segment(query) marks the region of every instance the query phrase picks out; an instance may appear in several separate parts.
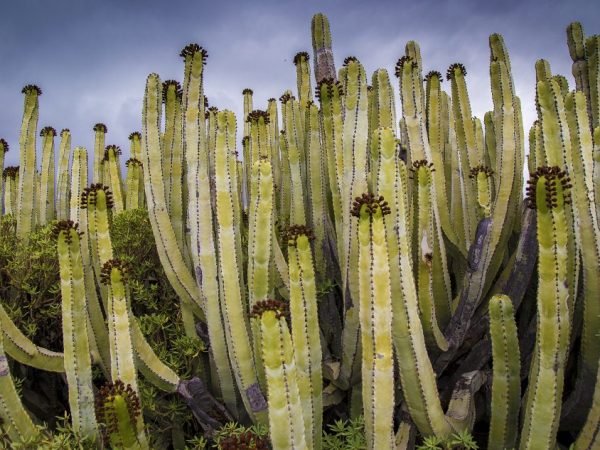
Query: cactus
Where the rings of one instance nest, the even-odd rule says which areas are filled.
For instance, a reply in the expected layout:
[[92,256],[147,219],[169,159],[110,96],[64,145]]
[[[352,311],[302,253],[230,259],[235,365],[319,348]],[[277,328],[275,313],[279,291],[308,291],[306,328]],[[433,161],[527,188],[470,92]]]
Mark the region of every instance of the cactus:
[[23,88],[22,93],[25,94],[24,105],[24,111],[20,135],[19,137],[20,157],[16,211],[17,223],[17,235],[27,240],[29,232],[33,229],[37,213],[35,195],[36,145],[36,131],[39,114],[39,97],[42,93],[41,89],[34,85],[28,85]]
[[105,153],[105,137],[108,130],[105,124],[101,123],[94,124],[93,130],[95,133],[94,147],[93,174],[92,179],[95,184],[103,183],[104,177],[103,161]]
[[61,221],[53,228],[58,241],[57,245],[60,268],[64,346],[64,359],[65,369],[69,390],[69,401],[74,429],[87,437],[95,437],[98,431],[94,409],[94,397],[92,389],[92,381],[91,364],[87,325],[87,300],[83,266],[81,257],[80,238],[76,224],[71,221]]
[[43,149],[42,156],[42,162],[40,184],[40,190],[38,200],[39,224],[44,225],[53,220],[55,216],[55,195],[54,191],[55,163],[54,140],[57,132],[51,127],[46,127],[41,130],[40,135],[43,139],[42,145]]
[[59,150],[58,178],[57,182],[56,203],[56,218],[59,220],[67,220],[69,216],[70,192],[70,177],[69,166],[71,150],[71,133],[67,128],[60,131],[61,140]]
[[488,443],[488,449],[498,449],[515,448],[518,426],[518,412],[520,405],[520,360],[517,331],[512,304],[510,298],[504,295],[496,295],[490,301],[489,307],[490,317],[490,333],[492,341],[493,357],[492,413]]
[[10,215],[17,216],[17,196],[19,180],[19,166],[8,166],[3,170],[4,192],[4,196],[3,200],[4,206],[4,215]]
[[105,184],[111,191],[113,195],[113,200],[114,210],[117,215],[124,210],[124,199],[119,157],[122,153],[120,147],[113,145],[108,145],[105,150],[103,164],[105,171],[103,177]]

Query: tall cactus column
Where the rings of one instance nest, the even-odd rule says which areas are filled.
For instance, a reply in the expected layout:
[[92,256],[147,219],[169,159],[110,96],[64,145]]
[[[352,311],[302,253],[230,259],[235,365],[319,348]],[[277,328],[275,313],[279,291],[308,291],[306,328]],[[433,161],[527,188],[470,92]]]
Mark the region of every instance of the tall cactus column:
[[35,224],[36,211],[35,202],[35,182],[36,160],[36,131],[39,114],[39,101],[38,99],[42,92],[40,88],[34,85],[28,85],[23,88],[22,93],[25,94],[24,105],[24,112],[19,140],[20,152],[19,178],[17,206],[17,236],[27,239],[30,232]]
[[56,204],[56,216],[58,220],[65,220],[69,217],[70,187],[70,179],[69,164],[71,149],[71,133],[67,128],[60,131],[61,141],[59,147],[58,179],[57,181]]
[[41,130],[40,135],[42,138],[42,161],[39,196],[38,200],[39,216],[39,224],[44,225],[53,220],[55,216],[55,162],[54,139],[56,132],[53,127],[46,127]]

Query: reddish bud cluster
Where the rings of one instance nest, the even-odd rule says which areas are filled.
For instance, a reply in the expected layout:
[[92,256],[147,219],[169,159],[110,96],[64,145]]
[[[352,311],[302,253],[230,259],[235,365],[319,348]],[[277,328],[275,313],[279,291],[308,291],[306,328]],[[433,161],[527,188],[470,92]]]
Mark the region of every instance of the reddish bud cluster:
[[372,215],[380,208],[383,216],[392,213],[386,200],[385,201],[383,196],[376,197],[371,193],[363,193],[362,196],[355,198],[351,211],[351,215],[358,218],[363,206],[367,206],[367,212]]

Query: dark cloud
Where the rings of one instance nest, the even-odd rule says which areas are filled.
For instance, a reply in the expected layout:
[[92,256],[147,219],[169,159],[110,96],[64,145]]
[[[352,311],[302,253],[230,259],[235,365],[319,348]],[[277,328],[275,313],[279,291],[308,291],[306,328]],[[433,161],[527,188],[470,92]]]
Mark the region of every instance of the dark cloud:
[[107,141],[128,148],[127,137],[131,131],[141,129],[141,102],[147,73],[156,72],[165,78],[182,78],[182,63],[178,55],[180,49],[189,42],[197,42],[209,50],[205,81],[206,93],[212,105],[235,110],[241,128],[242,90],[247,87],[254,89],[256,107],[264,107],[269,97],[278,97],[286,89],[295,89],[295,70],[291,59],[297,51],[311,50],[310,19],[315,12],[326,12],[332,25],[334,51],[338,68],[346,55],[357,55],[370,73],[380,67],[392,70],[407,41],[413,39],[421,45],[425,69],[445,70],[452,62],[462,61],[468,68],[467,80],[474,114],[480,116],[491,107],[488,67],[489,55],[487,40],[491,32],[502,33],[510,52],[517,91],[522,98],[526,127],[535,119],[534,96],[534,61],[539,58],[549,59],[555,73],[566,75],[572,83],[571,64],[566,45],[565,28],[573,20],[581,21],[588,34],[600,32],[600,10],[595,1],[507,1],[487,2],[475,0],[398,2],[330,1],[271,1],[169,2],[145,1],[23,1],[4,4],[0,22],[0,60],[2,64],[0,87],[0,136],[7,139],[13,149],[6,157],[11,164],[18,160],[18,139],[22,110],[22,85],[35,82],[42,87],[39,127],[51,125],[58,129],[69,127],[73,135],[73,144],[93,148],[93,124],[100,121],[109,125]]

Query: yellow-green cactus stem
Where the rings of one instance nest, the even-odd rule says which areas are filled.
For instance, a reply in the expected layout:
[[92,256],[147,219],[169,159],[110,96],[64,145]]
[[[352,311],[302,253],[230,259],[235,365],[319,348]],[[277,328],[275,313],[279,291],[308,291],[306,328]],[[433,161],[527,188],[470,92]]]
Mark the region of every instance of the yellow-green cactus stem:
[[[252,89],[246,88],[242,90],[243,100],[243,109],[244,117],[248,117],[248,115],[253,109],[253,93]],[[250,136],[250,123],[244,123],[243,136]]]
[[491,417],[488,444],[488,448],[492,450],[503,450],[515,447],[518,430],[518,421],[521,395],[520,378],[520,362],[519,345],[513,307],[511,300],[507,295],[495,295],[490,301],[489,307],[490,325],[490,332],[492,344],[493,372]]
[[450,216],[449,199],[447,193],[449,188],[445,174],[445,170],[440,169],[446,166],[445,150],[447,138],[446,131],[444,128],[444,124],[447,120],[444,114],[443,92],[441,88],[442,77],[440,73],[435,71],[431,71],[425,76],[426,84],[426,114],[428,139],[430,147],[432,161],[435,167],[440,167],[433,174],[433,179],[436,195],[440,224],[445,235],[458,252],[466,257],[466,248],[465,243],[460,241],[455,230],[456,225],[451,220]]
[[[273,223],[273,202],[274,194],[272,173],[270,163],[266,156],[254,162],[251,180],[253,195],[249,206],[248,245],[248,265],[247,274],[248,278],[249,304],[250,309],[258,302],[265,300],[271,294],[273,282],[270,278],[270,266],[272,249]],[[256,323],[252,323],[252,329],[254,349],[254,357],[261,386],[266,388],[263,365],[260,355],[261,347],[260,327]]]
[[384,216],[392,212],[382,196],[376,197],[371,194],[364,194],[355,199],[351,214],[358,219],[359,257],[357,270],[359,282],[361,343],[362,347],[362,400],[365,413],[365,431],[368,449],[393,448],[394,436],[393,418],[394,404],[394,371],[392,339],[392,304],[390,274]]
[[587,419],[574,445],[574,450],[595,450],[600,444],[600,434],[598,430],[600,426],[600,368],[595,383],[593,397],[591,401],[591,408],[588,414]]
[[[185,182],[184,173],[184,155],[182,125],[182,92],[177,83],[177,89],[175,93],[175,99],[171,98],[173,94],[167,95],[167,104],[174,103],[173,134],[172,138],[170,137],[165,141],[165,145],[170,145],[171,147],[169,154],[171,159],[168,162],[168,170],[162,172],[165,178],[165,192],[167,196],[169,214],[177,239],[178,245],[185,257],[189,258],[189,252],[183,250],[187,248],[185,240],[185,209],[183,201],[184,197],[184,186]],[[166,153],[162,162],[166,164]]]
[[552,78],[552,74],[550,65],[548,61],[543,59],[538,59],[535,64],[536,78],[536,82],[546,81]]
[[333,212],[338,249],[338,253],[341,254],[342,233],[343,219],[341,193],[342,189],[343,167],[342,133],[343,125],[342,114],[343,110],[341,84],[330,79],[325,79],[317,85],[317,97],[321,103],[322,144],[326,153],[327,161],[327,169],[329,189]]
[[59,155],[57,188],[56,197],[56,218],[59,220],[65,220],[69,218],[69,208],[71,191],[70,190],[70,178],[69,165],[71,149],[71,132],[67,129],[63,129],[60,133],[61,140],[59,147]]
[[[577,244],[580,250],[583,287],[583,291],[578,292],[578,299],[583,305],[583,327],[581,337],[581,365],[579,369],[579,382],[584,391],[594,382],[597,371],[600,354],[600,340],[598,334],[600,323],[600,306],[597,301],[597,294],[600,290],[600,227],[596,210],[597,199],[595,195],[593,173],[594,168],[593,151],[593,142],[588,118],[585,94],[579,91],[566,95],[565,100],[566,116],[570,130],[571,144],[570,151],[567,157],[567,166],[569,173],[578,174],[572,178],[573,187],[572,191],[574,202],[573,209],[577,216],[575,233],[577,237]],[[591,400],[588,395],[580,400],[586,403]]]
[[330,27],[327,17],[323,13],[318,13],[313,16],[311,23],[311,29],[312,43],[314,58],[314,65],[315,79],[317,84],[326,79],[331,79],[335,81],[336,75],[332,47]]
[[305,155],[303,146],[304,144],[302,125],[300,118],[301,113],[298,101],[292,96],[286,96],[282,102],[282,107],[285,111],[285,133],[283,136],[285,140],[286,153],[289,164],[291,188],[290,189],[290,210],[289,223],[306,224],[306,209],[304,187],[304,176]]
[[345,88],[343,135],[343,150],[342,207],[343,224],[342,229],[342,251],[339,256],[342,275],[342,287],[344,298],[344,310],[343,351],[340,378],[342,384],[351,383],[352,378],[360,378],[358,353],[360,343],[358,310],[359,292],[358,279],[352,274],[358,264],[358,237],[357,233],[358,219],[350,214],[353,199],[367,191],[368,102],[366,73],[360,62],[354,56],[345,59],[345,78],[343,84]]
[[[369,138],[372,137],[373,131],[381,127],[385,127],[395,129],[396,125],[394,95],[387,71],[384,69],[377,69],[372,76],[372,87],[369,94],[370,96],[369,121]],[[377,166],[377,147],[370,146],[369,150],[370,156],[370,160],[371,178],[375,176],[372,168]],[[369,183],[371,187],[375,186],[375,182],[372,178]]]
[[589,78],[588,65],[585,42],[585,34],[582,26],[580,22],[572,22],[566,29],[569,53],[573,61],[572,68],[572,73],[575,79],[576,90],[583,92],[587,100],[587,111],[590,125],[592,125],[592,116]]
[[22,442],[37,436],[39,432],[28,413],[24,407],[18,394],[11,374],[7,358],[3,349],[2,339],[0,339],[0,415],[2,431],[15,443]]
[[18,166],[9,166],[4,168],[3,173],[4,189],[3,196],[4,210],[2,214],[16,216],[17,212],[17,196],[18,190],[19,168]]
[[57,237],[57,248],[60,271],[62,306],[62,320],[65,370],[67,379],[70,409],[74,430],[85,437],[96,438],[98,431],[94,407],[94,400],[89,339],[88,341],[87,297],[84,274],[84,270],[81,253],[79,232],[76,225],[71,221],[61,221],[55,225],[54,232]]
[[564,98],[569,92],[568,80],[562,75],[555,75],[551,78],[555,81],[556,81],[560,89],[560,92]]
[[251,417],[258,422],[266,421],[266,403],[258,383],[249,333],[249,326],[245,312],[245,307],[240,286],[240,263],[237,259],[233,205],[235,193],[231,191],[231,177],[228,159],[231,153],[227,139],[227,127],[235,127],[235,120],[231,113],[225,111],[219,113],[216,143],[215,168],[216,200],[216,231],[219,259],[219,274],[222,321],[216,325],[224,328],[230,363],[246,409]]
[[[118,380],[129,386],[135,395],[139,397],[137,382],[136,366],[134,362],[134,351],[132,341],[131,322],[136,319],[131,316],[127,303],[126,285],[129,269],[122,261],[113,259],[108,261],[102,266],[101,277],[101,282],[108,286],[108,297],[107,320],[109,332],[109,341],[111,360],[111,378],[114,383]],[[141,414],[136,417],[137,440],[147,448],[143,418]]]
[[594,35],[586,38],[586,51],[588,63],[588,74],[590,94],[591,114],[592,118],[591,122],[594,129],[600,125],[600,35]]
[[105,137],[108,130],[105,124],[101,123],[94,124],[93,131],[95,132],[94,145],[94,156],[92,177],[93,183],[103,183],[104,179],[104,172],[103,161],[105,153]]
[[[252,173],[254,164],[261,158],[271,158],[270,150],[269,135],[267,128],[270,122],[268,114],[266,111],[258,110],[252,110],[245,119],[250,125],[249,154],[250,159],[249,163],[250,173]],[[252,202],[252,187],[251,185],[249,201]]]
[[115,145],[108,145],[106,148],[103,163],[106,169],[105,176],[106,174],[105,181],[107,186],[111,191],[113,195],[113,201],[115,213],[118,214],[124,210],[124,200],[120,165],[119,161],[119,157],[122,153],[120,148]]
[[[206,131],[207,135],[206,138],[208,153],[208,164],[209,174],[210,180],[214,180],[214,159],[215,149],[216,131],[216,127],[218,108],[213,106],[208,108],[205,113],[206,121]],[[213,206],[214,204],[214,196],[212,196]]]
[[57,135],[55,129],[51,127],[46,127],[41,130],[40,135],[42,138],[42,155],[40,183],[40,190],[37,198],[38,202],[39,224],[44,225],[55,219],[55,212],[55,161],[54,138]]
[[[421,53],[419,44],[413,40],[407,42],[405,46],[405,55],[415,62],[417,65],[417,71],[421,74],[423,70]],[[423,109],[425,106],[423,103]]]
[[[181,138],[177,139],[177,135],[181,133],[181,101],[180,103],[181,87],[178,81],[172,80],[167,80],[163,82],[163,101],[165,105],[165,128],[163,138],[163,155],[162,162],[163,176],[165,185],[164,189],[167,197],[167,209],[171,213],[172,205],[172,187],[175,181],[181,181],[172,173],[173,161],[173,154],[175,150],[176,140],[181,145]],[[179,122],[177,125],[177,115],[179,115]],[[178,197],[175,201],[180,201]]]
[[145,438],[143,428],[140,428],[140,420],[142,413],[139,396],[129,384],[125,385],[120,379],[106,384],[97,392],[95,403],[96,413],[100,421],[104,424],[103,433],[104,442],[114,448],[129,450],[144,450],[149,448]]
[[79,224],[80,220],[80,194],[88,184],[88,157],[87,150],[82,147],[75,147],[73,154],[73,158],[71,172],[71,177],[70,181],[72,194],[70,198],[69,216],[69,220]]
[[52,372],[57,372],[61,373],[65,371],[64,359],[62,353],[51,351],[41,347],[36,346],[30,339],[26,337],[14,323],[0,304],[0,327],[2,331],[4,350],[10,357],[25,365]]
[[143,184],[143,173],[142,164],[140,160],[136,158],[131,158],[126,161],[127,172],[126,181],[126,193],[125,206],[127,210],[130,210],[144,207]]
[[176,236],[167,210],[161,161],[162,155],[159,137],[160,130],[162,93],[160,78],[155,74],[150,74],[147,80],[143,112],[142,165],[144,172],[144,184],[148,211],[161,263],[172,286],[182,301],[186,302],[191,306],[196,304],[196,313],[200,313],[200,294],[199,289],[183,258],[181,251],[178,247]]
[[[466,177],[469,174],[471,169],[476,166],[480,158],[478,157],[474,129],[472,125],[472,113],[465,78],[467,73],[464,65],[457,63],[450,66],[447,72],[447,79],[451,81],[452,91],[452,107],[454,119],[454,129],[458,151],[460,155],[461,170]],[[465,217],[465,240],[469,246],[475,236],[477,221],[480,218],[476,215],[477,209],[472,207],[476,203],[475,196],[475,185],[465,178],[464,194],[466,203],[463,206]]]
[[309,54],[306,52],[299,52],[294,57],[293,61],[296,68],[297,88],[300,107],[302,110],[306,108],[309,102],[312,102],[312,91],[310,77],[310,71]]
[[[5,155],[9,150],[9,144],[4,139],[0,139],[0,168],[4,168]],[[0,193],[1,193],[3,198],[3,190],[0,189]],[[0,183],[0,188],[4,188],[3,187]],[[0,197],[0,204],[2,199]]]
[[269,428],[271,441],[274,450],[300,450],[312,448],[306,443],[306,434],[300,398],[294,349],[294,345],[285,318],[288,313],[287,304],[276,300],[266,300],[255,305],[252,310],[251,317],[260,321],[262,340],[262,355],[267,378],[268,392]]
[[24,95],[24,111],[19,139],[20,155],[17,206],[15,211],[17,220],[17,236],[27,240],[29,233],[33,230],[37,213],[35,193],[36,151],[36,132],[39,114],[39,97],[42,92],[40,88],[34,85],[27,85],[21,90]]
[[494,120],[493,111],[487,111],[484,116],[484,131],[485,147],[486,157],[489,162],[489,165],[492,170],[497,167],[496,142],[496,132],[494,126]]
[[528,188],[528,206],[537,210],[537,236],[539,252],[538,261],[538,286],[537,303],[538,315],[535,354],[535,360],[531,366],[523,427],[520,442],[520,449],[554,448],[556,442],[556,436],[560,416],[565,367],[569,345],[570,317],[568,301],[568,263],[567,238],[569,227],[565,205],[570,201],[569,192],[570,184],[565,172],[556,166],[551,167],[545,166],[539,168],[531,176]]
[[[282,226],[288,226],[291,212],[291,178],[288,154],[288,147],[285,130],[281,130],[279,139],[281,159],[281,181],[279,203],[279,216],[278,223]],[[282,111],[286,108],[282,107]]]
[[[268,103],[267,112],[270,119],[268,129],[271,151],[271,164],[273,172],[273,178],[275,186],[280,187],[282,182],[281,179],[281,162],[279,146],[280,133],[279,132],[279,122],[277,106],[277,102],[275,98],[269,98]],[[276,189],[276,199],[280,199],[280,189]]]
[[310,448],[321,449],[323,404],[322,397],[322,356],[317,301],[315,273],[310,242],[315,237],[310,229],[301,225],[293,225],[287,229],[285,236],[288,246],[289,272],[290,278],[290,301],[289,305],[291,316],[292,339],[294,346],[295,358],[300,399],[302,407],[307,440]]
[[471,169],[469,178],[475,180],[477,191],[477,202],[481,211],[481,215],[484,217],[489,217],[491,213],[492,195],[493,191],[492,180],[493,170],[486,166],[482,165],[478,165]]

